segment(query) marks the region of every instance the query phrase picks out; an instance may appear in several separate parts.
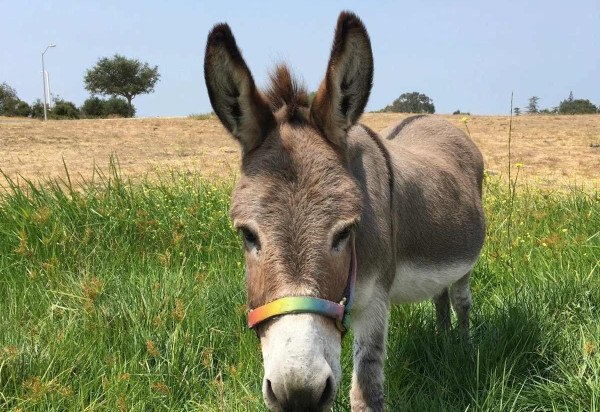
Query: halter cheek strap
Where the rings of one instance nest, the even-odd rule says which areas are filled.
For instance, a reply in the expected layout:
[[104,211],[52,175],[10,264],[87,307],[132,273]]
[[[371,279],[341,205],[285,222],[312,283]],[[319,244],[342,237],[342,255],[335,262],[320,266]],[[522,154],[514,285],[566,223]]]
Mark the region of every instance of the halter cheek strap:
[[351,262],[346,286],[342,300],[338,303],[319,298],[306,296],[290,296],[277,299],[264,305],[249,311],[248,318],[248,324],[249,328],[253,328],[262,322],[273,317],[293,313],[316,313],[334,319],[338,328],[342,332],[346,332],[349,328],[349,314],[354,298],[354,292],[356,280],[357,264],[354,237],[352,238]]

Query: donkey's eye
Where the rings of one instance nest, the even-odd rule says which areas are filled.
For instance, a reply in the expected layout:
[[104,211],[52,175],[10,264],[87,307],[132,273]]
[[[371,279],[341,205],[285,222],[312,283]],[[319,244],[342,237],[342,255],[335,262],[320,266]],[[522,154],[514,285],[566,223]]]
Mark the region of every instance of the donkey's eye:
[[347,227],[338,232],[334,237],[332,247],[335,251],[340,251],[350,236],[351,232],[351,227]]
[[239,229],[242,235],[245,246],[248,249],[257,248],[255,249],[260,249],[259,241],[257,236],[253,231],[246,227],[240,227]]

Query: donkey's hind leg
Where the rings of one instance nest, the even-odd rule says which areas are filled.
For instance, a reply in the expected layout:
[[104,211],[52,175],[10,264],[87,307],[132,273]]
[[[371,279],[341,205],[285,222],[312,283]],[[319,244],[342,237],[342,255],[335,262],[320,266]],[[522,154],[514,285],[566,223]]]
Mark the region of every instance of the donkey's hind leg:
[[461,335],[467,340],[469,336],[469,315],[472,302],[472,299],[470,287],[470,272],[469,272],[453,284],[450,288],[450,299],[454,310],[457,316],[457,322]]
[[448,288],[444,288],[444,290],[438,295],[433,298],[434,303],[436,312],[436,321],[439,332],[445,332],[449,330],[451,326],[451,320],[449,295]]

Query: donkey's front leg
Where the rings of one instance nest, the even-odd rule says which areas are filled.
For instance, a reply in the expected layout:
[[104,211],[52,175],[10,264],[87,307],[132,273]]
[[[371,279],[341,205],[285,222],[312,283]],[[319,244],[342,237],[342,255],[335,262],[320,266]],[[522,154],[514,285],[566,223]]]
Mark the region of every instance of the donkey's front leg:
[[389,313],[389,307],[387,293],[374,294],[371,301],[357,313],[353,315],[352,325],[354,333],[353,351],[354,363],[351,396],[352,411],[383,411],[384,405],[383,383],[384,379],[384,365]]

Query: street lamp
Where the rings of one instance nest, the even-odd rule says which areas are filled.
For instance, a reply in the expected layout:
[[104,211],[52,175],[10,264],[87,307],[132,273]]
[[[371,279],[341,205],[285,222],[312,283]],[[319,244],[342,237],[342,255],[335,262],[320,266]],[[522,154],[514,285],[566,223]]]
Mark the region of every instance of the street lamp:
[[47,118],[47,100],[46,83],[46,79],[44,61],[44,55],[50,47],[51,48],[56,47],[56,45],[55,44],[51,44],[46,47],[46,49],[41,53],[42,61],[42,75],[43,79],[44,95],[44,119],[46,122]]

